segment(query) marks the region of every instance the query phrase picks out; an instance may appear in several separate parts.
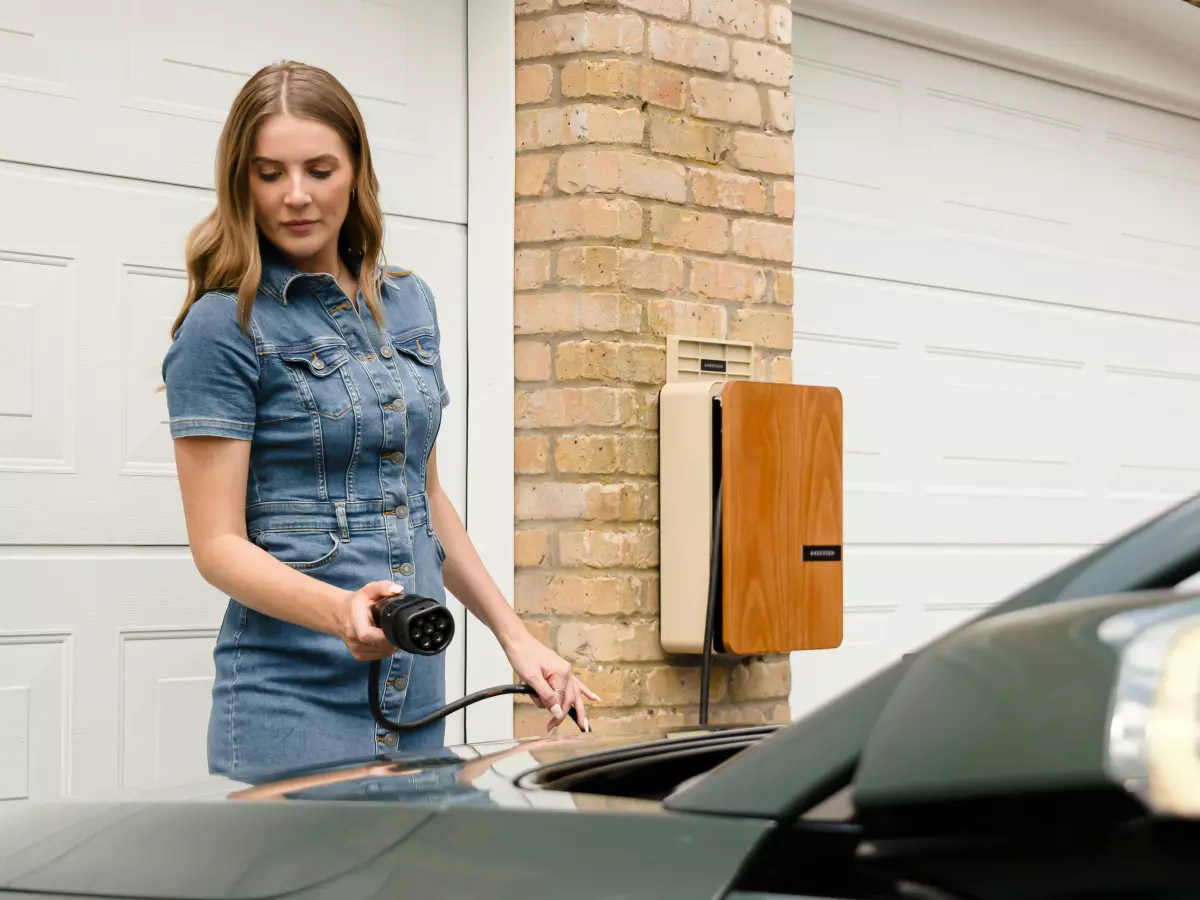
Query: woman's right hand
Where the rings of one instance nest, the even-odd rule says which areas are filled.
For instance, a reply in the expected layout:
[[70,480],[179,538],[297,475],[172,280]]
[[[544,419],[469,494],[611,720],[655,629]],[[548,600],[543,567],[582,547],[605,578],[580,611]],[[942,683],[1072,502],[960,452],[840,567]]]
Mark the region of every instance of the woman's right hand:
[[397,652],[397,648],[388,641],[381,630],[374,623],[372,610],[380,602],[402,594],[404,588],[390,581],[378,581],[367,584],[355,592],[346,592],[342,598],[342,606],[339,616],[341,631],[340,636],[356,660],[365,661],[385,659]]

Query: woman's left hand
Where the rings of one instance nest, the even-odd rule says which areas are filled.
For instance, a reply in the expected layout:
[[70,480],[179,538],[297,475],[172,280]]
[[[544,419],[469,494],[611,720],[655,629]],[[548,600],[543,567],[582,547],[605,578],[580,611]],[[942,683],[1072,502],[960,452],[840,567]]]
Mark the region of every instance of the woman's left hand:
[[505,649],[506,655],[516,674],[538,693],[534,701],[539,708],[550,710],[551,718],[546,732],[554,731],[574,706],[581,731],[590,731],[584,705],[584,698],[597,702],[601,699],[574,675],[570,664],[539,641],[526,630]]

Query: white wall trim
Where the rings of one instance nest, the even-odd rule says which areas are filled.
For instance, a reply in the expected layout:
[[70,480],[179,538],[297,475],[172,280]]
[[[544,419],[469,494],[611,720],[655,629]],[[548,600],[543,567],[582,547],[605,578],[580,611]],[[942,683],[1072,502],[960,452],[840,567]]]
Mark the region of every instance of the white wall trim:
[[[515,127],[515,0],[467,0],[468,90],[467,335],[468,355],[466,525],[486,567],[511,605],[514,586],[514,457],[513,266],[516,133]],[[494,636],[480,620],[468,615],[466,633],[466,693],[512,681],[512,669]],[[467,742],[510,739],[513,733],[513,707],[511,696],[498,696],[465,710]]]
[[991,40],[982,35],[944,27],[900,13],[866,6],[851,0],[791,0],[793,13],[833,24],[845,26],[907,43],[1154,108],[1200,119],[1200,89],[1193,95],[1120,75],[1116,72],[1078,64]]

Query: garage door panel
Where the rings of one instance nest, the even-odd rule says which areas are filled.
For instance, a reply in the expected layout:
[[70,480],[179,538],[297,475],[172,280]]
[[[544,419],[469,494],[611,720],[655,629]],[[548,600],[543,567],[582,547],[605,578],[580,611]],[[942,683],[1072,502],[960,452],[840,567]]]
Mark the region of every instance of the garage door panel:
[[73,343],[74,287],[69,258],[17,252],[15,242],[0,240],[0,357],[5,361],[0,387],[0,471],[72,471],[74,466],[73,425],[74,396],[70,388],[70,367],[63,365],[64,356],[69,359]]
[[[214,154],[222,122],[239,87],[261,66],[280,59],[296,59],[330,69],[357,98],[371,137],[385,212],[463,223],[466,215],[465,0],[336,3],[331,0],[274,0],[248,5],[230,1],[163,3],[152,0],[103,0],[82,10],[68,0],[46,1],[21,14],[6,4],[0,8],[0,117],[12,126],[0,133],[0,158],[195,187],[211,187]],[[334,21],[350,38],[332,42],[320,21]],[[213,26],[236,21],[238,28]]]
[[806,126],[796,143],[797,200],[795,261],[802,267],[1073,305],[1200,321],[1195,301],[1200,281],[1200,122],[1109,100],[1090,93],[803,18],[797,18],[795,82],[798,120]]
[[67,782],[65,747],[68,730],[66,695],[70,640],[63,632],[0,634],[0,800],[50,800],[64,795]]
[[[5,687],[30,685],[29,770],[37,775],[29,791],[94,795],[114,788],[158,786],[207,775],[205,732],[211,700],[212,645],[227,600],[201,580],[186,548],[94,547],[69,548],[11,547],[0,550],[0,585],[4,585],[4,620],[0,629],[0,711]],[[8,771],[3,758],[5,739],[0,736],[0,772]],[[129,512],[111,513],[101,528]]]
[[207,778],[207,728],[215,671],[211,652],[218,630],[206,628],[180,628],[169,630],[127,629],[119,633],[120,788],[151,789],[201,781]]

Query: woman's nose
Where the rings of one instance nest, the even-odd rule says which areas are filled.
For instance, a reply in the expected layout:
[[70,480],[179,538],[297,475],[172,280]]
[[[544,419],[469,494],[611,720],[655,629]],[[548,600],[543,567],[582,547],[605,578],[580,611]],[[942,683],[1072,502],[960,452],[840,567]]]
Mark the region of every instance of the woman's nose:
[[291,176],[289,183],[289,187],[285,202],[290,206],[299,207],[306,205],[310,202],[310,198],[304,186],[302,173],[297,172]]

